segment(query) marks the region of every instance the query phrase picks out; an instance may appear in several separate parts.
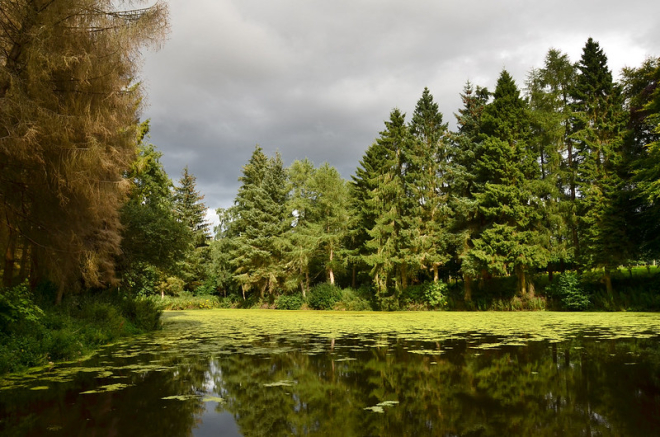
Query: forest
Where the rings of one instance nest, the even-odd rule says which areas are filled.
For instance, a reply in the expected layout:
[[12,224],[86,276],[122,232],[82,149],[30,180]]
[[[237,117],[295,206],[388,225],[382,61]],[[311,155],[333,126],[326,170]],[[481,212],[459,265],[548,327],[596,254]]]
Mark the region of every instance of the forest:
[[[113,2],[89,0],[3,2],[0,32],[0,249],[4,255],[0,299],[0,332],[6,339],[36,323],[46,332],[74,314],[92,321],[101,313],[117,333],[125,329],[119,317],[127,317],[136,329],[157,327],[159,308],[254,307],[368,310],[433,309],[660,309],[655,263],[660,257],[660,59],[648,58],[642,65],[623,69],[620,82],[613,79],[603,48],[590,37],[576,63],[556,49],[548,50],[542,68],[532,68],[520,86],[506,70],[501,71],[494,91],[468,81],[460,93],[463,106],[456,111],[456,130],[451,132],[430,91],[425,88],[410,118],[395,107],[347,181],[328,162],[318,166],[305,158],[285,167],[281,155],[268,156],[256,146],[239,179],[241,184],[232,207],[216,211],[221,222],[213,231],[206,221],[204,198],[187,166],[175,184],[162,166],[161,154],[149,140],[149,120],[139,120],[144,93],[138,77],[140,50],[160,44],[168,30],[168,9],[162,2],[142,9],[117,9]],[[44,316],[43,308],[52,308],[59,316]],[[90,335],[90,343],[107,341]]]

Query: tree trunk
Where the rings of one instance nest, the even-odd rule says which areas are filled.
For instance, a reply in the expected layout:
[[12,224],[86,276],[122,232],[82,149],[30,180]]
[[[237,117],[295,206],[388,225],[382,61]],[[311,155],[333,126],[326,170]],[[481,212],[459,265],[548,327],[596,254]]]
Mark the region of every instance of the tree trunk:
[[613,293],[613,289],[611,279],[611,275],[608,267],[606,267],[605,270],[604,277],[606,288],[606,289],[608,296],[612,297]]
[[352,285],[351,285],[353,289],[356,289],[356,267],[357,266],[353,265],[352,270]]
[[[331,266],[328,270],[328,272],[330,284],[334,285],[335,283],[334,272],[332,267]],[[329,259],[331,265],[332,261],[333,263],[334,253],[333,249],[330,249],[330,254]]]
[[27,238],[24,238],[23,241],[21,257],[19,269],[19,280],[22,282],[28,278],[29,268],[29,244]]
[[526,276],[524,266],[520,265],[516,267],[516,271],[518,282],[518,291],[521,296],[523,296],[527,294],[527,289]]
[[471,276],[465,274],[464,279],[464,300],[467,302],[472,300],[471,295],[472,297],[472,286],[473,280]]
[[438,263],[433,263],[433,274],[434,278],[433,280],[434,282],[438,282],[439,278],[438,267]]
[[13,284],[13,278],[15,259],[16,243],[17,237],[16,233],[9,229],[8,241],[7,248],[5,252],[4,268],[3,275],[3,287],[11,287]]
[[58,306],[61,304],[64,292],[65,286],[66,285],[62,284],[58,287],[58,292],[56,298],[56,302],[54,303]]

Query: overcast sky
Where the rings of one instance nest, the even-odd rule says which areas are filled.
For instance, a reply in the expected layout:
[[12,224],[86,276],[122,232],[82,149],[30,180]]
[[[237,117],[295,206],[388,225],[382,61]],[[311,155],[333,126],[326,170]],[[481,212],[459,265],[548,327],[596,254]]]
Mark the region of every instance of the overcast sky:
[[547,50],[555,47],[578,61],[587,38],[592,37],[601,44],[616,79],[624,66],[638,67],[647,56],[660,56],[660,0],[560,0],[548,1],[526,0],[397,0],[169,0],[171,32],[161,51],[145,53],[143,76],[149,98],[142,118],[151,118],[151,140],[163,154],[162,161],[172,180],[177,180],[186,164],[197,179],[197,185],[210,209],[232,205],[242,168],[258,143],[269,156],[280,150],[285,164],[307,157],[317,165],[327,161],[349,179],[365,151],[382,130],[392,108],[397,107],[410,116],[424,88],[428,87],[452,129],[461,103],[459,95],[466,81],[493,89],[501,70],[506,67],[521,88],[531,67],[541,67]]

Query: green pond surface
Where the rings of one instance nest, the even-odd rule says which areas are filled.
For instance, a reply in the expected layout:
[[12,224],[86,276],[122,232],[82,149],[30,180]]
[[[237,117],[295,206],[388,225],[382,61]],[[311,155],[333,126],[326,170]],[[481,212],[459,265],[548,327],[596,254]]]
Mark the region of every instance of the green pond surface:
[[0,379],[0,436],[8,436],[376,436],[660,436],[660,313],[481,313],[439,312],[399,313],[299,312],[257,310],[215,310],[164,313],[164,330],[106,348],[85,361],[62,364]]

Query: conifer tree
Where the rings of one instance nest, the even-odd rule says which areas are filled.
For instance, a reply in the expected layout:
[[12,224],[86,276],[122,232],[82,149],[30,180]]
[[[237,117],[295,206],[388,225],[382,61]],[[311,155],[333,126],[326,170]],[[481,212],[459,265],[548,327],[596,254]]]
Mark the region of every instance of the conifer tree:
[[194,175],[190,174],[186,165],[178,184],[174,188],[173,201],[174,215],[179,222],[186,226],[191,236],[188,249],[185,255],[180,261],[180,274],[186,283],[185,287],[192,291],[206,281],[206,272],[210,254],[208,248],[208,242],[210,237],[209,224],[205,219],[206,207],[203,202],[204,196],[199,193],[196,188],[196,179]]
[[397,108],[391,112],[389,121],[385,122],[386,128],[380,135],[375,144],[379,151],[378,155],[382,157],[380,168],[376,169],[370,183],[373,189],[366,193],[366,207],[374,212],[374,226],[368,230],[369,238],[365,245],[369,253],[363,258],[371,268],[371,274],[377,289],[377,296],[384,304],[397,306],[400,292],[407,287],[414,266],[414,260],[411,254],[412,243],[410,230],[413,225],[411,206],[411,198],[406,191],[405,176],[412,151],[413,141],[404,116]]
[[[143,46],[160,41],[167,30],[167,7],[162,1],[143,9],[124,10],[121,3],[99,0],[29,1],[2,1],[0,8],[0,172],[0,217],[0,241],[7,241],[5,255],[11,257],[17,242],[29,242],[32,284],[48,278],[60,287],[57,298],[59,303],[65,290],[74,290],[77,284],[88,286],[106,286],[114,283],[114,258],[119,254],[120,236],[119,210],[129,185],[122,177],[135,157],[138,112],[142,98],[141,86],[137,82],[140,50]],[[10,270],[5,278],[14,276]]]
[[539,158],[540,172],[540,194],[544,200],[547,220],[546,225],[550,231],[550,263],[548,267],[551,276],[554,268],[571,263],[575,260],[574,249],[577,243],[577,230],[575,205],[576,193],[576,169],[572,142],[569,137],[570,133],[571,101],[570,92],[575,83],[576,67],[570,61],[567,55],[551,48],[546,55],[544,67],[531,72],[528,78],[527,87],[530,108],[531,128],[530,144]]
[[283,254],[280,245],[282,236],[291,224],[286,209],[287,193],[286,175],[279,153],[273,158],[268,158],[257,145],[249,161],[243,168],[243,174],[239,179],[242,183],[232,208],[233,220],[230,225],[231,245],[231,252],[235,278],[242,288],[244,298],[249,290],[258,290],[259,297],[263,297],[266,291],[272,294],[282,285],[284,271]]
[[503,71],[498,80],[493,102],[486,107],[482,119],[482,138],[480,154],[475,165],[477,179],[484,183],[474,195],[479,208],[478,213],[481,218],[482,227],[479,235],[471,237],[473,246],[467,255],[473,265],[478,265],[492,274],[502,275],[515,273],[518,278],[518,292],[524,295],[528,290],[527,276],[529,269],[545,265],[548,255],[544,239],[546,235],[543,229],[543,203],[539,196],[539,171],[535,155],[527,143],[529,135],[529,119],[527,107],[515,83],[507,71]]
[[448,204],[448,195],[447,174],[448,160],[446,142],[447,123],[443,123],[443,116],[428,89],[425,88],[412,116],[410,127],[414,140],[405,177],[405,181],[409,194],[412,198],[411,210],[413,222],[411,229],[411,244],[416,264],[433,272],[433,281],[439,281],[438,268],[450,259],[449,250],[450,236],[448,226],[450,215]]
[[631,251],[627,234],[623,204],[625,200],[624,182],[620,176],[623,162],[622,147],[626,119],[622,106],[622,96],[620,88],[613,82],[611,73],[607,66],[607,58],[598,43],[589,37],[578,65],[579,74],[572,90],[573,106],[571,137],[575,144],[577,163],[577,190],[580,194],[577,201],[578,223],[578,258],[586,268],[603,268],[607,292],[612,293],[610,271],[627,261]]
[[479,235],[481,225],[481,220],[478,213],[478,206],[474,194],[482,188],[483,181],[478,180],[476,170],[476,163],[480,153],[480,143],[479,137],[482,132],[482,115],[490,96],[490,92],[486,88],[474,87],[468,80],[461,95],[463,106],[455,116],[457,120],[458,132],[452,135],[449,149],[450,165],[448,173],[448,182],[451,188],[449,192],[449,202],[453,217],[450,224],[450,228],[456,261],[460,264],[460,270],[464,279],[464,300],[471,301],[473,281],[480,273],[479,266],[472,263],[467,255],[473,246],[471,237]]

